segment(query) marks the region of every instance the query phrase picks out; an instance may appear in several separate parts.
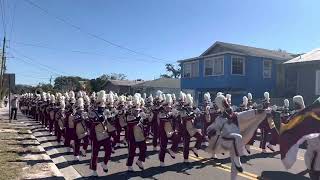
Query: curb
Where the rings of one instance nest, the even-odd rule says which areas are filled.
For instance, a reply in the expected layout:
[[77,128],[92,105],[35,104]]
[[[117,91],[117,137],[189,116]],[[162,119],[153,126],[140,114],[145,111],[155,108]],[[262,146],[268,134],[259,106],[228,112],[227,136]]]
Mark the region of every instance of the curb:
[[[71,179],[81,178],[82,177],[78,171],[72,166],[68,166],[68,169],[63,172],[56,166],[57,161],[55,157],[55,159],[52,159],[48,153],[41,144],[39,140],[30,129],[32,129],[36,127],[34,123],[29,121],[31,121],[33,120],[29,118],[22,114],[21,115],[25,118],[21,121],[24,121],[27,125],[28,123],[30,130],[29,128],[28,133],[30,133],[30,136],[36,140],[39,144],[37,147],[41,152],[46,152],[42,155],[44,155],[44,159],[45,158],[52,161],[52,165],[50,165],[50,169],[55,175],[58,178],[62,177],[63,178],[68,180]],[[59,159],[65,161],[63,162],[68,162],[68,161],[65,157],[61,156],[60,155]]]

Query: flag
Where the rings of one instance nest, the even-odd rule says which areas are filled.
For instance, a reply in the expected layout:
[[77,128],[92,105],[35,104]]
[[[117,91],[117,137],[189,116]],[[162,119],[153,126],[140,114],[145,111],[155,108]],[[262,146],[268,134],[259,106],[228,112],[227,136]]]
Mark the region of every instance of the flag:
[[301,111],[297,113],[290,117],[287,124],[281,124],[279,141],[280,147],[281,159],[284,165],[287,169],[291,168],[296,160],[299,147],[304,141],[320,136],[320,97],[313,104]]

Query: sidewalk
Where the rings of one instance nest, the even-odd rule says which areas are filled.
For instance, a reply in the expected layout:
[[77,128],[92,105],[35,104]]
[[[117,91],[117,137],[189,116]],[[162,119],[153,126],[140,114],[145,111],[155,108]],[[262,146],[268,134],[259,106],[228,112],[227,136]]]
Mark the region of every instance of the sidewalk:
[[14,120],[10,123],[8,119],[8,108],[1,108],[0,112],[0,175],[1,173],[0,179],[41,179],[45,178],[56,179],[64,179],[64,178],[56,166],[46,152],[41,146],[39,142],[34,136],[31,131],[34,127],[35,122],[27,118],[18,111],[17,119],[19,120]]

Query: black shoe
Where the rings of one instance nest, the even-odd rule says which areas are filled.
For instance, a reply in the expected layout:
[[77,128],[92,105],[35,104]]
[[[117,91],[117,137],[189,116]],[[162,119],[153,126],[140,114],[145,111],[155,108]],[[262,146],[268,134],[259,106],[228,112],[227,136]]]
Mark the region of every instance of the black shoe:
[[275,152],[275,150],[271,147],[268,145],[267,148],[273,152]]
[[251,154],[251,151],[247,149],[246,150],[248,154]]
[[242,173],[243,172],[243,168],[241,167],[239,167],[235,165],[236,168],[238,172]]
[[142,168],[136,161],[136,165],[139,167],[140,170],[144,170],[143,166]]
[[103,169],[103,170],[106,174],[108,171],[108,169]]
[[196,157],[199,157],[198,153],[196,151],[195,152],[193,148],[192,151]]

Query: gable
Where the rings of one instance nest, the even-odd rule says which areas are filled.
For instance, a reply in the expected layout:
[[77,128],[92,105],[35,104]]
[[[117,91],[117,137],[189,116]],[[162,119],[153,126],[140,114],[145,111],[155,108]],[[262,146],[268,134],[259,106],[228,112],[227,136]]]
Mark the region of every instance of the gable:
[[216,44],[214,45],[212,46],[214,47],[211,47],[206,51],[202,54],[200,55],[202,56],[206,56],[208,55],[220,53],[229,51],[230,52],[235,52],[237,51],[233,51],[235,50],[221,45],[220,44]]

